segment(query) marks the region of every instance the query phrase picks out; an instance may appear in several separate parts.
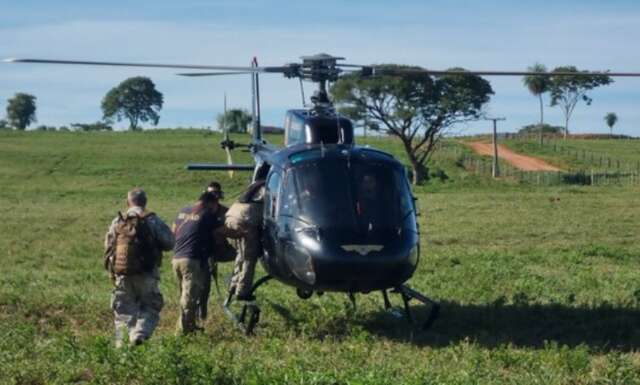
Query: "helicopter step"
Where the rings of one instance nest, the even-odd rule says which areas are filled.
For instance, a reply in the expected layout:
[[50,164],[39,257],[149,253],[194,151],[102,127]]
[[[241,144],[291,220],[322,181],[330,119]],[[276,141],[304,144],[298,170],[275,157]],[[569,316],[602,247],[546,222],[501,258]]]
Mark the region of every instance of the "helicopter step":
[[[255,282],[250,291],[248,297],[252,299],[245,301],[239,301],[235,298],[235,294],[233,290],[230,291],[222,306],[225,314],[247,335],[253,335],[256,327],[260,319],[260,313],[261,311],[255,300],[254,293],[259,287],[273,278],[271,275],[266,275]],[[239,314],[235,314],[231,308],[234,299],[242,304],[242,306]]]
[[[411,299],[415,299],[424,304],[432,306],[427,319],[422,325],[422,330],[426,330],[431,327],[439,315],[440,309],[440,305],[436,302],[425,296],[417,291],[412,289],[406,285],[402,285],[392,290],[391,293],[395,293],[400,295],[403,301],[405,315],[409,321],[415,325],[416,321],[411,310],[409,303]],[[382,290],[385,310],[392,311],[392,307],[387,290]],[[394,316],[398,314],[393,311]]]

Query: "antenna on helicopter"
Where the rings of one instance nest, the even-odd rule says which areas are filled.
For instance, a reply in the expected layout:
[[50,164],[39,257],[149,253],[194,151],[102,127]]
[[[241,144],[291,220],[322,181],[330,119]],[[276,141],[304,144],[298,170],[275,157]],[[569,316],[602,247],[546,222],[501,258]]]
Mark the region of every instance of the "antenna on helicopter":
[[[253,136],[253,143],[262,142],[262,137],[260,115],[260,107],[259,84],[259,76],[257,71],[252,74],[252,116],[253,128],[252,132]],[[251,64],[252,69],[258,67],[257,57],[254,57]]]

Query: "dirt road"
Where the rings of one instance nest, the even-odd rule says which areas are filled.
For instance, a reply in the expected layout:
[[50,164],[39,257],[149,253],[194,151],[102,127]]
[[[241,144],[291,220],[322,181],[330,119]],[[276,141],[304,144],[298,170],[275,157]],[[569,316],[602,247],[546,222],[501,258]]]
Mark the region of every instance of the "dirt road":
[[[541,159],[516,153],[502,145],[498,145],[498,156],[509,163],[516,168],[526,171],[560,171],[562,170],[548,163]],[[472,149],[479,154],[493,156],[493,146],[491,143],[473,142],[469,144]]]

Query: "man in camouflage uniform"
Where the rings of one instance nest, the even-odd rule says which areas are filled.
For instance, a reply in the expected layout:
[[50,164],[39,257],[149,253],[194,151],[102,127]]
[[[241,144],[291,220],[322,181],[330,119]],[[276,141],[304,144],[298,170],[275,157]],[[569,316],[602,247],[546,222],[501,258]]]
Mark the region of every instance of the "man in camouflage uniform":
[[214,252],[215,243],[214,230],[222,224],[214,214],[218,208],[218,195],[212,192],[204,191],[194,205],[183,208],[179,213],[174,223],[173,228],[176,239],[174,250],[173,267],[178,283],[180,294],[180,313],[177,324],[177,334],[186,334],[202,329],[197,326],[196,319],[203,314],[201,305],[204,301],[204,293],[208,279],[210,283],[209,258]]
[[117,347],[122,346],[127,330],[130,344],[137,345],[150,338],[159,321],[159,314],[163,306],[163,298],[159,288],[159,273],[158,268],[161,261],[162,251],[170,250],[174,244],[174,237],[168,226],[156,215],[145,211],[147,200],[145,192],[139,188],[135,188],[127,193],[127,202],[128,208],[125,217],[137,216],[144,218],[154,244],[152,254],[158,259],[151,270],[132,275],[115,274],[113,268],[115,262],[117,238],[116,226],[124,220],[120,214],[113,220],[105,237],[105,264],[111,274],[114,286],[111,303],[115,319],[115,338]]
[[239,240],[238,251],[235,261],[233,274],[229,290],[231,294],[235,294],[238,300],[253,300],[251,290],[257,261],[262,251],[261,242],[261,233],[263,213],[264,180],[258,180],[248,187],[245,193],[226,211],[225,226],[218,231],[225,234],[225,236]]

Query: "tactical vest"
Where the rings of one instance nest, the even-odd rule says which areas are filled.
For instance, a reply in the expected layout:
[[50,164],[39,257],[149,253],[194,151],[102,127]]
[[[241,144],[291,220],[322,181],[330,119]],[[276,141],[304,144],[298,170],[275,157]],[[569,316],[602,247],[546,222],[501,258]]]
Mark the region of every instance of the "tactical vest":
[[262,225],[263,205],[261,202],[248,203],[234,202],[229,208],[225,216],[225,225],[234,230],[244,230],[248,227],[254,227]]
[[124,217],[119,213],[120,218],[115,227],[116,241],[116,246],[115,255],[113,263],[113,273],[123,275],[133,275],[151,271],[158,262],[158,254],[154,238],[146,219],[155,213],[149,213],[142,216],[134,215],[129,215]]

